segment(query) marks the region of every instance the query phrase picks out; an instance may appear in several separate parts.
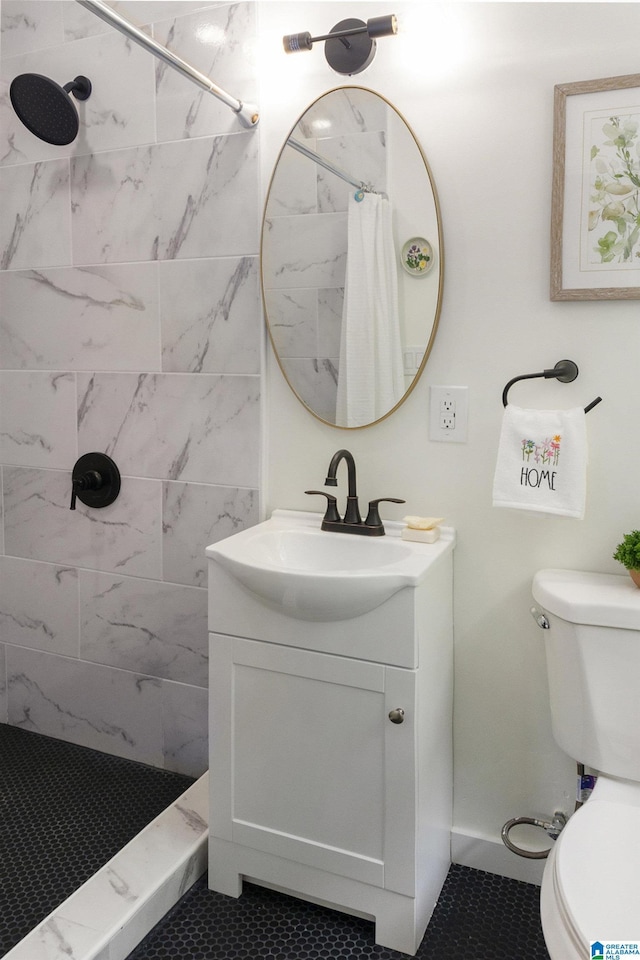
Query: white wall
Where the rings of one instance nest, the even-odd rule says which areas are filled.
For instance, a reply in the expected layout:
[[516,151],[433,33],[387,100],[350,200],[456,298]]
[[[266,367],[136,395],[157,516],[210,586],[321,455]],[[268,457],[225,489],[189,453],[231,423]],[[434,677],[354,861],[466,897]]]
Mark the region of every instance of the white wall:
[[[455,828],[458,833],[497,840],[502,823],[514,815],[541,815],[573,807],[574,765],[554,744],[550,728],[542,635],[529,615],[531,578],[538,568],[549,566],[623,572],[610,556],[622,534],[639,523],[636,481],[640,460],[634,432],[639,400],[640,305],[638,301],[552,303],[548,296],[553,84],[633,73],[639,69],[640,5],[633,3],[426,3],[418,1],[387,3],[259,3],[261,137],[263,193],[282,138],[311,100],[342,82],[326,65],[321,43],[311,53],[285,57],[281,52],[281,34],[305,30],[323,34],[346,15],[366,17],[394,12],[410,33],[380,40],[374,65],[352,80],[387,96],[411,123],[429,159],[442,207],[446,263],[443,310],[434,349],[418,387],[395,415],[373,428],[351,431],[327,427],[308,414],[292,395],[268,349],[267,512],[276,507],[311,508],[303,491],[322,482],[332,452],[346,445],[357,457],[360,499],[382,496],[405,497],[407,506],[384,505],[387,518],[400,518],[406,513],[443,515],[458,531],[455,559]],[[574,406],[601,395],[604,401],[588,417],[590,448],[587,512],[583,521],[560,518],[540,521],[491,507],[491,487],[502,411],[501,391],[510,377],[550,367],[565,356],[578,362],[580,377],[570,386],[542,380],[515,386],[512,400],[526,406]],[[435,443],[428,438],[429,384],[469,385],[469,438],[466,444]]]

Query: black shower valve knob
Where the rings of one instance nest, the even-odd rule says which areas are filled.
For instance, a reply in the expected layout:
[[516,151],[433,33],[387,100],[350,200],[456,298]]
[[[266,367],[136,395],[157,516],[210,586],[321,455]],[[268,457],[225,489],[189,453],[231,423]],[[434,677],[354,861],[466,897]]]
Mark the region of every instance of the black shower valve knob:
[[85,472],[82,476],[76,477],[72,480],[72,496],[70,509],[75,510],[76,498],[79,491],[94,490],[99,490],[103,485],[103,479],[100,473],[94,470]]
[[120,473],[114,461],[106,454],[95,452],[86,454],[79,458],[72,471],[72,488],[70,510],[76,510],[76,499],[79,498],[85,505],[97,508],[107,506],[113,502],[119,494],[121,482]]

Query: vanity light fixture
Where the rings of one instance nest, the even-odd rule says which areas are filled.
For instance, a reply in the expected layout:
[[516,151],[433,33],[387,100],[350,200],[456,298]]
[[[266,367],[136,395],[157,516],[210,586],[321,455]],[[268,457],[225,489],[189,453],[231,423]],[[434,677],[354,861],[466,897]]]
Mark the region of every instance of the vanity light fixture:
[[363,71],[373,60],[376,50],[376,38],[395,35],[397,31],[397,19],[395,14],[371,18],[365,22],[357,19],[346,19],[336,24],[329,34],[313,37],[308,31],[282,37],[285,53],[294,53],[312,49],[313,42],[325,41],[325,56],[332,70],[344,75],[352,75]]

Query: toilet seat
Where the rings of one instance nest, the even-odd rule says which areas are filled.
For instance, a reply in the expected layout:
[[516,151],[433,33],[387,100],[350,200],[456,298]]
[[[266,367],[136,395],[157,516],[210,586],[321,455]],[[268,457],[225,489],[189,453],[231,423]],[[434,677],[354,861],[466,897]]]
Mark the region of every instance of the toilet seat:
[[555,869],[555,858],[558,847],[559,839],[552,848],[546,863],[542,881],[540,900],[540,912],[544,938],[551,960],[583,960],[587,955],[587,948],[583,940],[575,929],[571,920],[567,915],[557,889]]
[[588,956],[589,942],[595,940],[640,940],[640,806],[593,798],[572,817],[557,841],[546,865],[541,896],[541,914],[544,933],[552,960],[577,960]]

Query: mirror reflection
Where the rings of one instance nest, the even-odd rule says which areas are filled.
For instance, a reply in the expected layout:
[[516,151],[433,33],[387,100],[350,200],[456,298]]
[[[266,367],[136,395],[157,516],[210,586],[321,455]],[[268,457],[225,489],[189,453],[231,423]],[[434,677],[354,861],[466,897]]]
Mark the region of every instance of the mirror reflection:
[[270,336],[278,362],[291,388],[313,415],[332,425],[351,428],[369,425],[386,417],[406,398],[423,369],[434,340],[440,310],[443,270],[442,238],[437,199],[428,164],[412,132],[398,111],[386,99],[363,87],[341,87],[322,96],[309,107],[293,127],[279,154],[267,196],[262,231],[261,268],[264,303]]

